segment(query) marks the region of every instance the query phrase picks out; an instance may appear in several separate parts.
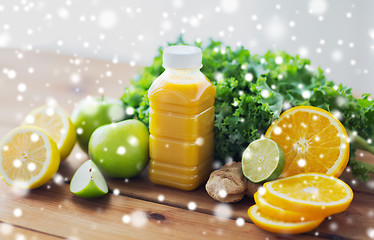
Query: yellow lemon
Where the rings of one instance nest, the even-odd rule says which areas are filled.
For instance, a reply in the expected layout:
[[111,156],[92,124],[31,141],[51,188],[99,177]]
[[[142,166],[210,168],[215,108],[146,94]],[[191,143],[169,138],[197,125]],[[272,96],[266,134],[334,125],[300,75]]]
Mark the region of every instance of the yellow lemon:
[[42,129],[32,126],[26,126],[24,127],[18,127],[7,134],[0,144],[0,174],[2,178],[8,185],[20,188],[31,189],[39,187],[51,179],[57,171],[60,163],[60,153],[53,139]]
[[22,125],[30,125],[39,127],[45,130],[53,139],[55,141],[60,152],[61,160],[63,160],[69,155],[73,148],[76,142],[76,132],[73,124],[67,114],[60,107],[56,106],[42,106],[37,108],[27,115],[25,120],[23,121]]

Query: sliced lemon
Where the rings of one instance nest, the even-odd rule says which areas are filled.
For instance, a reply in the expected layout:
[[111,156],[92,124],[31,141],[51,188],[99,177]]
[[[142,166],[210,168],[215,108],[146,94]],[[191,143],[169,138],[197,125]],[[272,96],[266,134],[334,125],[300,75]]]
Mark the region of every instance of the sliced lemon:
[[293,222],[281,221],[267,215],[266,215],[260,211],[257,205],[252,205],[248,211],[248,215],[253,222],[255,224],[259,227],[267,231],[275,233],[288,234],[295,234],[302,233],[310,231],[320,225],[325,218],[322,218],[317,220],[298,222]]
[[284,112],[277,121],[272,124],[266,132],[265,137],[273,140],[281,146],[285,154],[286,162],[284,170],[280,177],[287,177],[301,173],[312,172],[325,173],[332,176],[339,177],[347,165],[349,158],[349,145],[347,132],[344,127],[336,117],[330,113],[322,109],[309,106],[301,106],[292,108]]
[[286,178],[268,182],[264,184],[265,191],[264,196],[269,203],[284,209],[292,209],[292,211],[297,211],[304,214],[328,216],[334,214],[345,211],[349,206],[353,198],[353,193],[351,188],[344,182],[332,176],[316,173],[305,173]]
[[272,216],[277,219],[282,221],[293,222],[300,222],[314,220],[320,219],[324,217],[325,216],[307,214],[290,210],[284,209],[271,204],[266,201],[266,199],[257,192],[254,195],[254,199],[261,212],[267,215],[268,216]]
[[44,130],[33,126],[27,126],[23,127],[18,127],[7,134],[0,144],[0,174],[2,178],[8,185],[26,189],[31,189],[39,187],[47,182],[54,176],[58,169],[60,161],[60,154],[55,142]]
[[60,107],[56,106],[46,106],[48,105],[37,108],[28,114],[22,125],[31,125],[39,127],[45,130],[55,141],[60,152],[61,160],[63,160],[69,155],[73,148],[76,142],[76,132],[73,124],[67,114]]

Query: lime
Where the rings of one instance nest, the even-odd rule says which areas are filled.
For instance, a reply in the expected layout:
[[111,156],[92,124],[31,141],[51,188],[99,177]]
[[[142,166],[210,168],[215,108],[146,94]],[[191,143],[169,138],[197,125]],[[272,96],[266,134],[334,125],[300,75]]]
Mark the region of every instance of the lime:
[[272,140],[266,138],[262,138],[254,141],[249,145],[243,153],[242,158],[242,170],[245,177],[251,181],[255,183],[263,182],[273,180],[279,177],[283,170],[285,165],[285,156],[283,151],[277,143]]

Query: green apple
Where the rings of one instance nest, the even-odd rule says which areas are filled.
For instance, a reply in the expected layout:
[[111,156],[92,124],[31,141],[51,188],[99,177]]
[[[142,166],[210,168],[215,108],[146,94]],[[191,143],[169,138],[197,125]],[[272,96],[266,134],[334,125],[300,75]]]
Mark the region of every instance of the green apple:
[[71,181],[70,186],[70,191],[78,196],[85,198],[92,198],[99,197],[108,193],[108,187],[104,177],[95,163],[91,160],[88,160],[82,164],[75,173]]
[[72,122],[74,123],[77,134],[77,139],[80,146],[87,154],[88,150],[88,146],[89,140],[94,130],[101,126],[114,122],[118,122],[124,120],[126,117],[125,108],[121,100],[104,96],[100,97],[90,97],[90,96],[78,102],[72,114]]
[[97,128],[92,135],[89,144],[89,153],[92,159],[98,166],[102,172],[108,176],[116,178],[127,178],[136,176],[145,168],[149,160],[149,135],[148,128],[141,122],[137,120],[126,120],[121,122],[107,125]]

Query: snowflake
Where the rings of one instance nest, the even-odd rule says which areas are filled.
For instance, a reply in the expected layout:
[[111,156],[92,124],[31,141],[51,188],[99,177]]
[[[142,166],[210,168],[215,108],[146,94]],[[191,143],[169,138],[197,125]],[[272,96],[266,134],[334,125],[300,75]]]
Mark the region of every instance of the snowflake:
[[62,175],[58,173],[53,177],[53,180],[56,184],[61,186],[62,185],[64,184],[64,179]]
[[81,75],[79,73],[75,73],[75,72],[71,74],[70,77],[70,82],[73,84],[79,84],[81,81]]
[[115,27],[118,21],[118,17],[116,12],[112,10],[108,9],[107,9],[100,12],[98,21],[99,27],[110,29]]
[[116,188],[116,189],[113,190],[113,194],[115,195],[119,195],[120,194],[120,190]]
[[17,217],[17,218],[22,216],[22,210],[19,208],[15,208],[13,212],[14,216]]
[[75,154],[75,158],[78,160],[82,159],[83,155],[83,154],[79,152]]
[[123,223],[128,224],[130,223],[131,219],[130,215],[123,215],[122,220]]
[[274,129],[274,134],[279,135],[282,133],[282,129],[278,126]]
[[199,27],[200,25],[200,19],[197,17],[193,16],[189,18],[189,24],[193,27]]
[[302,97],[305,99],[309,99],[311,96],[311,92],[308,90],[303,90],[302,93]]
[[301,57],[304,58],[308,57],[309,53],[309,51],[307,47],[304,46],[298,49],[300,50],[298,51]]
[[218,194],[220,198],[226,198],[227,196],[227,191],[224,189],[220,189],[222,190],[219,190]]
[[59,8],[57,12],[60,18],[65,19],[69,18],[69,14],[70,15],[67,9],[65,8]]
[[297,162],[298,166],[301,167],[305,167],[306,165],[306,160],[302,159],[299,159]]
[[76,133],[79,135],[83,134],[83,129],[81,128],[77,128]]
[[368,228],[366,232],[368,236],[370,239],[374,239],[374,228],[370,228],[372,227]]
[[197,206],[196,203],[191,201],[192,202],[189,202],[187,207],[188,207],[189,210],[194,211],[195,210]]
[[0,223],[0,233],[1,233],[0,235],[6,236],[10,235],[13,231],[13,227],[14,228],[11,224],[5,223]]
[[173,0],[172,4],[174,8],[177,8],[178,9],[182,7],[183,5],[183,0]]
[[369,37],[373,40],[374,40],[374,28],[370,29],[369,28],[368,33]]
[[309,12],[313,14],[319,15],[323,14],[327,11],[328,7],[328,2],[325,0],[313,0],[309,1]]
[[283,58],[280,56],[276,57],[275,60],[276,64],[282,64],[283,62]]
[[246,221],[242,218],[237,218],[236,221],[236,225],[240,227],[244,226],[245,222]]
[[264,98],[268,98],[270,96],[270,92],[269,91],[265,89],[266,90],[262,90],[261,92],[261,96]]
[[165,200],[165,196],[163,194],[159,194],[161,195],[158,195],[158,201],[163,202]]
[[331,57],[334,61],[338,62],[342,60],[343,58],[343,53],[339,50],[334,50],[331,55]]
[[220,204],[222,203],[218,204],[217,204],[214,209],[214,215],[220,219],[220,220],[224,220],[229,219],[232,215],[232,210],[230,205],[226,204]]
[[120,155],[124,155],[126,152],[126,148],[123,146],[121,146],[117,148],[117,154]]
[[269,39],[275,40],[279,40],[284,38],[286,36],[287,32],[286,25],[282,19],[278,17],[275,17],[270,20],[267,23],[265,27],[266,33]]
[[266,189],[263,187],[259,187],[258,190],[259,195],[262,196],[266,193]]
[[121,105],[113,105],[108,109],[108,113],[107,113],[109,118],[114,122],[120,121],[120,120],[124,119],[125,115],[126,115],[125,110]]
[[14,70],[8,69],[10,70],[6,69],[3,69],[3,73],[6,74],[9,79],[14,79],[17,75],[16,71]]
[[126,114],[131,115],[133,115],[135,111],[136,110],[132,107],[127,107],[126,110]]
[[132,226],[139,228],[140,228],[144,227],[147,223],[148,221],[146,213],[145,213],[141,211],[136,211],[132,213],[131,214],[131,220]]
[[200,137],[198,137],[195,142],[196,145],[198,146],[202,146],[204,143],[204,138]]
[[235,13],[239,8],[239,4],[240,4],[238,0],[221,0],[221,1],[220,5],[223,12],[230,14]]

